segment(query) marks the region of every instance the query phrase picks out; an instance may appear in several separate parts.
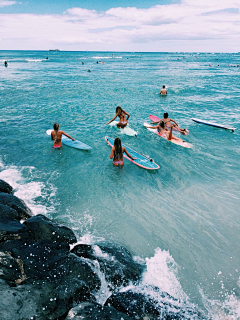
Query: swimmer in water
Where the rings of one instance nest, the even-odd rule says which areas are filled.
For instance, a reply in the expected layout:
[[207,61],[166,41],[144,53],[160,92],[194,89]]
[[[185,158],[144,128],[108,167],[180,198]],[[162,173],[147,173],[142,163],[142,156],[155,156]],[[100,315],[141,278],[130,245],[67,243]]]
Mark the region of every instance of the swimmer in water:
[[185,142],[182,139],[178,138],[172,134],[172,132],[174,125],[171,124],[170,129],[170,130],[167,129],[163,120],[161,120],[158,125],[153,127],[154,126],[147,126],[147,128],[156,129],[157,129],[160,136],[168,140],[178,141],[181,142]]
[[133,160],[134,160],[137,158],[133,158],[128,152],[125,147],[122,147],[121,140],[122,139],[118,138],[119,137],[115,138],[114,144],[111,150],[110,159],[114,158],[113,159],[113,165],[116,166],[122,166],[124,165],[123,160],[123,154],[126,153],[129,158]]
[[76,139],[74,139],[63,131],[59,130],[59,124],[57,123],[56,122],[53,126],[54,131],[51,132],[51,140],[54,140],[53,146],[54,148],[58,148],[62,147],[61,139],[62,135],[63,134],[74,141]]
[[4,62],[5,67],[9,66],[8,65],[7,61]]
[[[168,117],[168,113],[167,112],[163,114],[163,117],[162,122],[163,120],[165,124],[167,129],[170,130],[170,127],[173,123],[173,129],[180,132],[182,134],[186,135],[190,132],[186,129],[184,129],[180,128],[176,121]],[[158,122],[154,122],[152,123],[156,123]]]
[[[129,114],[125,111],[119,106],[116,109],[116,114],[114,118],[108,122],[107,121],[106,125],[110,123],[116,119],[116,117],[119,117],[120,119],[119,123],[117,125],[118,128],[122,128],[126,127],[127,123],[128,125],[128,120],[130,116],[130,114]],[[127,115],[127,119],[126,117]]]
[[159,93],[161,95],[162,94],[163,95],[167,95],[167,91],[165,87],[165,85],[163,85],[162,88]]

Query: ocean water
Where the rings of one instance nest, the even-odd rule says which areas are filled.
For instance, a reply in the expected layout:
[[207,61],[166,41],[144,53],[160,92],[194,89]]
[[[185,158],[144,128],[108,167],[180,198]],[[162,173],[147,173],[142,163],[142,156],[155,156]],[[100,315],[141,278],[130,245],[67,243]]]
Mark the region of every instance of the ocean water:
[[[240,66],[240,54],[198,53],[145,53],[89,52],[0,51],[0,178],[11,184],[17,196],[23,199],[35,214],[43,214],[65,224],[74,230],[79,242],[97,245],[101,241],[119,244],[128,248],[137,260],[147,265],[141,281],[134,290],[156,295],[164,291],[176,298],[191,304],[213,319],[240,319],[240,216],[239,212],[240,202]],[[123,169],[113,167],[110,157],[110,148],[103,139],[106,135],[121,138],[123,143],[154,160],[161,168],[156,171],[147,171],[126,160]],[[189,136],[180,136],[192,145],[191,150],[173,144],[148,131],[143,125],[150,113],[162,117],[163,112],[168,112],[170,117],[176,120],[182,128],[188,128]],[[61,150],[52,149],[52,142],[46,132],[56,122],[60,123],[60,128],[75,138],[91,146],[92,151],[82,151],[64,146]],[[104,124],[115,116],[115,108],[119,105],[130,114],[129,126],[137,132],[137,137],[127,136],[113,126]],[[190,119],[197,118],[237,127],[234,132],[198,124]],[[168,94],[165,98],[158,94],[163,84],[167,86]],[[103,281],[103,294],[98,301],[103,302],[108,293]],[[153,286],[158,286],[159,292],[151,292]],[[8,67],[3,64],[7,59]]]

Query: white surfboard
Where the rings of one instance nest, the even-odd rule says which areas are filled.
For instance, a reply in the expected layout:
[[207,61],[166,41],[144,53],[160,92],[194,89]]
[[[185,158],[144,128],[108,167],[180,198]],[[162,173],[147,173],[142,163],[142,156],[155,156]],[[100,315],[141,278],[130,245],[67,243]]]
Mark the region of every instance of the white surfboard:
[[117,123],[118,125],[119,121],[113,121],[108,125],[112,126],[116,126],[116,128],[118,128],[122,134],[125,134],[131,136],[136,136],[137,134],[137,132],[131,128],[130,127],[128,123],[127,126],[122,129],[117,127]]
[[223,125],[215,123],[208,121],[203,120],[194,118],[192,118],[193,121],[197,123],[204,124],[206,125],[215,127],[225,129],[231,130],[233,133],[236,128],[226,125]]

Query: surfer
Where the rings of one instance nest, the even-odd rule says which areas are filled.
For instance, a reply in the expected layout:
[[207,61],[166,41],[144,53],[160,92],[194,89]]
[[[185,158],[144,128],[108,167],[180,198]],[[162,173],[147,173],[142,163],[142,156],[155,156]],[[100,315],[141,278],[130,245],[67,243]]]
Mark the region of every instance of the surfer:
[[9,66],[8,65],[7,61],[4,62],[5,67]]
[[[163,115],[163,119],[162,120],[165,124],[168,130],[169,128],[169,131],[172,124],[171,122],[173,122],[173,129],[174,129],[185,135],[186,135],[190,132],[185,128],[185,129],[180,128],[177,122],[174,120],[168,117],[168,113],[166,111]],[[152,122],[155,123],[159,123],[157,122]]]
[[117,137],[114,141],[114,144],[111,150],[110,159],[114,158],[113,159],[113,165],[116,166],[122,166],[124,165],[123,160],[123,153],[125,152],[130,159],[134,160],[137,158],[133,158],[128,152],[125,147],[122,147],[121,140],[121,139]]
[[162,94],[163,95],[167,95],[167,91],[165,87],[165,85],[163,85],[162,88],[159,93],[161,95]]
[[[118,128],[122,128],[126,127],[127,123],[128,125],[128,120],[130,116],[130,114],[129,114],[125,111],[119,106],[116,109],[116,114],[114,118],[108,122],[107,121],[106,125],[110,123],[116,119],[116,117],[119,117],[120,119],[119,123],[117,125]],[[126,117],[127,115],[127,119]]]
[[51,140],[54,140],[53,146],[54,148],[58,148],[62,147],[61,139],[62,135],[63,134],[74,141],[76,139],[74,139],[63,131],[61,130],[59,130],[59,124],[57,123],[56,122],[53,126],[54,131],[51,132]]
[[168,140],[173,140],[181,142],[185,142],[182,139],[178,138],[172,134],[172,132],[174,125],[171,124],[170,126],[170,130],[167,129],[163,120],[161,120],[158,125],[153,127],[154,126],[147,126],[147,128],[156,129],[158,130],[159,134],[159,135]]

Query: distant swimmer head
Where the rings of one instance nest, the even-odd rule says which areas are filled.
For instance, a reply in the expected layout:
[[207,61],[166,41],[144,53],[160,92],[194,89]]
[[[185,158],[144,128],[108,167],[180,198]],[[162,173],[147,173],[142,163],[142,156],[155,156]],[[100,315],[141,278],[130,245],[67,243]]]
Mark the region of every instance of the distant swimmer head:
[[59,130],[59,124],[57,123],[56,122],[53,126],[54,130],[57,131]]
[[116,112],[117,114],[121,114],[122,112],[122,108],[119,106],[116,107]]
[[163,114],[163,116],[166,120],[168,117],[168,113],[167,112]]
[[164,121],[161,120],[159,124],[160,126],[160,127],[164,129],[165,128],[165,124]]

